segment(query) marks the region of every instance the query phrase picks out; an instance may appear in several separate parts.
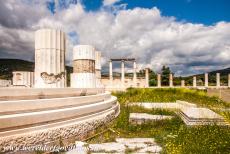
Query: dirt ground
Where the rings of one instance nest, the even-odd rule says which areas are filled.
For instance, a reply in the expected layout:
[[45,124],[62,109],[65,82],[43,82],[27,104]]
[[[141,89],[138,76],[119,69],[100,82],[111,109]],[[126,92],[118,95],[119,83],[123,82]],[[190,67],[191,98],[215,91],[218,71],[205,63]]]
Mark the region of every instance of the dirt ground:
[[208,89],[207,92],[208,95],[211,96],[216,96],[220,98],[225,101],[230,103],[230,89]]

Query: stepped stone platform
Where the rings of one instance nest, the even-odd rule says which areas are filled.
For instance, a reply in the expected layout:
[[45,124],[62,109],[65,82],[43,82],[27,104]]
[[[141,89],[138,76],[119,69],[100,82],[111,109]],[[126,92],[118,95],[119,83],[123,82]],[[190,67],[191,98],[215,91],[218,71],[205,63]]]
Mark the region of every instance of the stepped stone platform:
[[205,108],[196,108],[190,107],[192,108],[188,108],[182,109],[179,113],[179,115],[185,123],[185,124],[190,126],[191,125],[208,125],[213,124],[222,125],[226,125],[226,122],[225,122],[223,117],[209,109]]
[[[87,137],[90,133],[92,131],[98,127],[106,124],[116,117],[117,117],[120,111],[120,107],[116,97],[112,96],[109,92],[105,92],[104,89],[95,88],[87,89],[64,88],[54,89],[30,89],[22,88],[10,89],[10,88],[5,91],[5,89],[0,89],[0,109],[1,107],[0,116],[0,152],[7,152],[8,147],[12,146],[18,148],[41,145],[46,145],[50,146],[55,145],[61,141],[67,145],[70,144],[68,139],[82,140]],[[6,91],[9,92],[7,97]],[[21,98],[20,93],[22,94],[23,98]],[[11,99],[7,99],[8,97],[12,97]],[[43,97],[41,98],[41,93]]]
[[159,115],[155,115],[144,113],[130,113],[129,120],[130,123],[135,124],[142,124],[150,122],[158,121],[163,120],[169,120],[173,118],[173,116]]
[[86,142],[84,145],[80,144],[82,145],[76,144],[79,145],[76,149],[66,152],[66,154],[85,153],[85,154],[90,152],[91,153],[119,153],[119,154],[123,153],[127,153],[127,151],[130,151],[130,153],[138,153],[136,154],[145,153],[152,153],[156,154],[161,152],[162,150],[162,148],[155,142],[153,138],[116,138],[115,142],[111,142],[98,144],[88,144],[87,146]]

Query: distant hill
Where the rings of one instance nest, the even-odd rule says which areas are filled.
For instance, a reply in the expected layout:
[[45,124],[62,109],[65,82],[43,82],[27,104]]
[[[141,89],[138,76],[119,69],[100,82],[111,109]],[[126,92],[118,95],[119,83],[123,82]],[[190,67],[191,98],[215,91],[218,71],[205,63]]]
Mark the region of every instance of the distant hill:
[[[34,62],[27,61],[18,59],[0,59],[0,79],[5,79],[9,80],[12,79],[12,72],[15,71],[29,71],[34,72]],[[69,83],[70,79],[70,73],[73,72],[73,68],[69,66],[66,66],[67,74],[67,83]]]

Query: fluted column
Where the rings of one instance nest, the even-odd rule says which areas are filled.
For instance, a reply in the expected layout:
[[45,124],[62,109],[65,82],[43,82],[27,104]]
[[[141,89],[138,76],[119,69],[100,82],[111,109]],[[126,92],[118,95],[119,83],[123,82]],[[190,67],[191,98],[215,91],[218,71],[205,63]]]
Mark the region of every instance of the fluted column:
[[101,81],[101,52],[99,51],[95,51],[95,67],[96,81],[96,87],[98,88],[103,87]]
[[196,76],[193,76],[193,87],[197,87],[196,78]]
[[109,63],[109,74],[110,84],[112,84],[113,80],[113,73],[112,64],[112,60],[110,60]]
[[205,73],[205,87],[208,87],[208,73]]
[[216,87],[220,87],[220,73],[216,73]]
[[145,70],[145,80],[146,82],[145,87],[149,87],[149,69],[147,67]]
[[161,87],[161,74],[157,74],[157,87]]
[[169,87],[173,87],[173,75],[171,74],[169,74]]
[[125,80],[125,74],[124,61],[122,59],[121,64],[121,81],[123,86],[124,86]]
[[185,80],[181,80],[181,87],[185,87]]
[[59,30],[53,29],[41,29],[35,32],[35,88],[61,88],[65,87],[65,79],[66,81],[65,74],[65,60],[66,42],[66,38],[65,33]]
[[134,61],[133,64],[133,82],[135,88],[137,85],[137,80],[136,67],[136,61]]

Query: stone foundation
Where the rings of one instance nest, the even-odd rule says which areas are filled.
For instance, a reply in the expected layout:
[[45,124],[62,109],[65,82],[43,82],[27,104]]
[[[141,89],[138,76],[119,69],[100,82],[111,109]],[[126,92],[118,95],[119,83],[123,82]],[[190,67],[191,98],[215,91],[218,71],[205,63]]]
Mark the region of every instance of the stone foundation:
[[[0,150],[3,152],[8,152],[5,148],[9,147],[20,148],[32,146],[45,145],[56,145],[62,141],[66,140],[74,136],[75,140],[82,140],[88,136],[89,132],[93,130],[102,125],[104,125],[109,122],[113,119],[118,115],[118,110],[113,110],[106,113],[97,115],[79,122],[79,121],[72,123],[68,125],[60,126],[58,127],[45,130],[34,131],[34,132],[16,135],[4,137],[0,139]],[[66,144],[71,144],[67,142]]]

